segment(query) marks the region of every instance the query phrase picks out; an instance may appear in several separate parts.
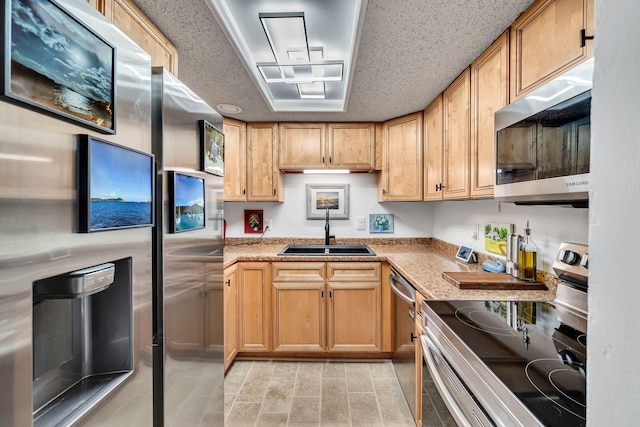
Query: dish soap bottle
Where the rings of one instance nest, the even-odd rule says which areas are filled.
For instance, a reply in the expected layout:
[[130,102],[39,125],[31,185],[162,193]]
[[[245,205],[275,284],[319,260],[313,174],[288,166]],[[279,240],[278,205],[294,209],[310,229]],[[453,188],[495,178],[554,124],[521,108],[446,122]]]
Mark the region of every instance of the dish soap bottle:
[[518,251],[519,279],[528,282],[536,282],[537,270],[537,247],[531,238],[530,234],[529,221],[527,221],[524,238],[521,241]]

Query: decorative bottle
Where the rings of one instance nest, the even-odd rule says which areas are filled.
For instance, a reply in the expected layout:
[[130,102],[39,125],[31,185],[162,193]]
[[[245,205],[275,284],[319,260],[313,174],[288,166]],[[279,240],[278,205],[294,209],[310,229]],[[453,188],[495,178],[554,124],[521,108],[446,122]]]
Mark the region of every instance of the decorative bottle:
[[530,235],[529,221],[527,221],[524,238],[522,239],[518,250],[519,278],[521,280],[529,282],[536,282],[537,270],[537,247]]

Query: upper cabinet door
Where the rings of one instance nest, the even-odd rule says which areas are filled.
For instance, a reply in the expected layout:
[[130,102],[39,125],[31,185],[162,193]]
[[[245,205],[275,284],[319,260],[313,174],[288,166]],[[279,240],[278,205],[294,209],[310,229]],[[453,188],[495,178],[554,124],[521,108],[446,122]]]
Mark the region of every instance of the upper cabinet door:
[[132,0],[89,0],[89,3],[93,6],[125,34],[146,51],[151,56],[152,66],[162,66],[176,76],[178,75],[178,52],[176,48],[162,33],[142,12],[134,3]]
[[328,161],[325,154],[325,145],[326,123],[279,123],[280,141],[280,149],[279,168],[283,170],[299,170],[325,168]]
[[375,170],[375,134],[376,132],[374,123],[329,123],[327,136],[328,168],[334,168],[354,170]]
[[468,67],[443,93],[444,141],[444,199],[464,199],[470,196],[470,116],[470,71]]
[[593,56],[593,40],[587,40],[582,44],[582,30],[588,36],[594,35],[594,21],[593,0],[538,0],[512,24],[510,36],[511,49],[510,90],[510,103],[566,70]]
[[247,126],[247,201],[283,201],[283,177],[277,167],[278,139],[278,127],[277,123],[249,123]]
[[509,60],[508,30],[494,42],[471,66],[471,197],[493,196],[493,190],[495,179],[495,126],[494,113],[508,104],[509,90],[508,74]]
[[246,201],[247,197],[246,186],[246,167],[245,163],[246,157],[246,123],[241,121],[226,118],[224,119],[225,151],[224,201]]
[[425,159],[424,182],[424,200],[441,200],[443,197],[443,139],[444,135],[443,128],[443,112],[442,95],[439,95],[424,111],[424,146]]
[[379,193],[379,201],[421,201],[423,197],[423,146],[422,141],[423,133],[422,112],[418,112],[388,121],[383,124],[383,156],[382,160],[383,166],[382,171],[379,175],[378,189]]

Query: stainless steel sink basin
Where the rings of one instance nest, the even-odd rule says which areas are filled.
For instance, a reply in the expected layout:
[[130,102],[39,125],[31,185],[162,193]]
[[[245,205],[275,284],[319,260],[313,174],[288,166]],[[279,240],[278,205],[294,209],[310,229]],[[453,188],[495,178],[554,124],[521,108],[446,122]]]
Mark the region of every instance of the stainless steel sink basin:
[[277,254],[280,256],[375,256],[376,254],[366,245],[288,245]]

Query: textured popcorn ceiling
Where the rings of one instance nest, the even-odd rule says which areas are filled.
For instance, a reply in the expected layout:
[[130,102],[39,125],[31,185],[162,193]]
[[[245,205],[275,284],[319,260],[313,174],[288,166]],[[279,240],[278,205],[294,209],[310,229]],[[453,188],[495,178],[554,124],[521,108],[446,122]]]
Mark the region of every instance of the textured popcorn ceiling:
[[[476,58],[531,4],[534,0],[368,0],[364,23],[346,113],[275,113],[270,110],[215,18],[206,0],[132,0],[136,5],[150,18],[178,49],[179,55],[178,78],[213,107],[221,103],[230,103],[240,106],[244,110],[239,114],[227,116],[246,121],[383,121],[423,109],[457,77]],[[245,17],[260,25],[256,16]]]

